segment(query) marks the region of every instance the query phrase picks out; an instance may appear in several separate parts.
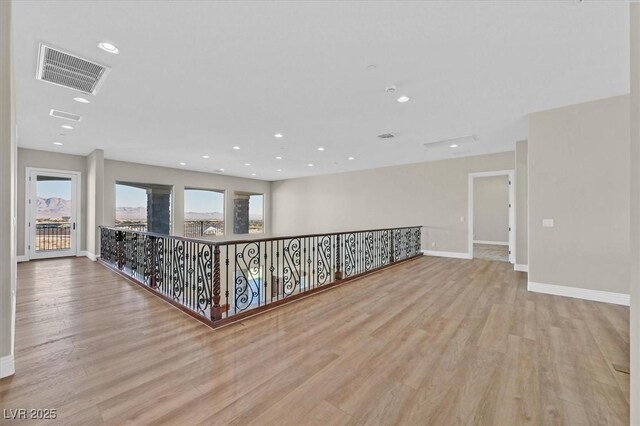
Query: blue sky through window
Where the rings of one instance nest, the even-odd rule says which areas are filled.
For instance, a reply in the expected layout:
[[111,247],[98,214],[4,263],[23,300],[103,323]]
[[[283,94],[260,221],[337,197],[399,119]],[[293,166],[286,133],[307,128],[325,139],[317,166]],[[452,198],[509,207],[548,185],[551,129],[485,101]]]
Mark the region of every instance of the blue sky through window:
[[71,200],[71,180],[61,181],[52,181],[37,181],[37,187],[36,191],[37,193],[37,197],[41,197],[46,199],[55,197],[60,198],[64,200]]
[[205,190],[185,189],[184,196],[185,212],[208,213],[216,212],[223,213],[224,211],[224,194],[220,192]]

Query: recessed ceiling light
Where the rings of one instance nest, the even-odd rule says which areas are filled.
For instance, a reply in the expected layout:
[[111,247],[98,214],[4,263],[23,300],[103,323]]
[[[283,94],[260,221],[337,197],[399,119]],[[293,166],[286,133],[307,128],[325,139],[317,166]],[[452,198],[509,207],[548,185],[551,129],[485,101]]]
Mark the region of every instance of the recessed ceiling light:
[[310,164],[309,162],[308,167],[312,167],[315,165],[311,163]]
[[251,166],[251,163],[246,163],[243,165],[247,166]]
[[181,166],[185,166],[187,164],[185,162],[181,162],[179,163]]
[[54,145],[61,146],[64,144],[60,142],[53,142]]
[[233,149],[236,150],[240,150],[240,147],[238,146],[233,146]]
[[222,168],[218,170],[221,172],[224,172],[225,170],[226,169]]
[[250,175],[255,176],[256,176],[256,173],[253,173]]
[[402,96],[397,99],[397,101],[400,103],[405,103],[409,101],[411,99],[407,96]]
[[71,130],[75,128],[69,125],[62,125],[61,127],[65,129]]
[[351,156],[347,158],[349,159],[347,160],[353,160],[356,158],[352,156]]
[[452,148],[456,148],[460,145],[456,144],[451,144],[450,147]]
[[323,147],[318,147],[317,150],[319,151],[323,151],[326,149]]
[[209,155],[203,155],[202,158],[207,159],[211,158],[210,157]]
[[375,64],[371,64],[366,67],[366,69],[369,71],[373,71],[377,69],[377,66]]
[[282,172],[282,169],[278,169],[275,171],[279,172]]
[[87,104],[91,102],[85,98],[79,97],[75,97],[74,100],[80,103],[82,103]]
[[280,156],[275,157],[277,160],[281,160],[283,158]]
[[113,54],[117,54],[119,53],[119,49],[114,45],[110,43],[106,42],[100,42],[98,45],[99,48],[105,51]]
[[283,136],[283,134],[279,133],[274,134],[274,137],[277,138],[282,138]]

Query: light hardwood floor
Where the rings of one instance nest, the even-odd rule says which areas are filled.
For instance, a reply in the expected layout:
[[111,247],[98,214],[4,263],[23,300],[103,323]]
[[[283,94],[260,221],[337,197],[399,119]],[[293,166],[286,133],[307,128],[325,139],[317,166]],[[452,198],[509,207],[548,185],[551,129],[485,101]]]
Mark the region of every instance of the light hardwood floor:
[[629,424],[629,377],[613,369],[612,364],[629,365],[629,308],[526,292],[526,274],[513,272],[512,265],[503,262],[423,257],[228,327],[210,329],[94,262],[81,258],[32,262],[19,265],[16,341],[16,376],[0,380],[0,407],[5,408],[56,408],[59,419],[45,424],[145,424],[234,424],[277,425],[406,424],[426,425],[473,424],[513,425],[522,424]]

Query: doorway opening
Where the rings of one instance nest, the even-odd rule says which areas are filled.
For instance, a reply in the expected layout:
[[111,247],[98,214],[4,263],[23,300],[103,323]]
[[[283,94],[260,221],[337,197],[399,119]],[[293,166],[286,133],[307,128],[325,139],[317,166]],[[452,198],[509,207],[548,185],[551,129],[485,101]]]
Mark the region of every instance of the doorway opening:
[[74,172],[27,168],[27,182],[28,194],[26,198],[27,206],[26,213],[27,217],[26,224],[27,251],[30,259],[38,259],[69,256],[77,256],[79,249],[79,238],[80,234],[78,209],[79,203],[79,187],[80,173]]
[[514,173],[512,169],[502,171],[474,173],[469,173],[469,236],[468,249],[470,258],[477,258],[515,263],[515,222]]

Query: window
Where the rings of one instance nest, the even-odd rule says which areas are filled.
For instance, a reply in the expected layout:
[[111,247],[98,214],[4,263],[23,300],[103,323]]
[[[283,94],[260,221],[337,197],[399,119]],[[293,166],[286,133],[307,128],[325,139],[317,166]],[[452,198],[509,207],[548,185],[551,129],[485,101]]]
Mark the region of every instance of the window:
[[191,237],[216,236],[221,236],[225,234],[224,208],[224,193],[219,191],[212,190],[192,189],[185,189],[184,194],[184,237]]
[[115,226],[131,230],[140,231],[147,231],[147,191],[143,188],[120,183],[116,183],[116,203]]
[[249,233],[264,233],[264,213],[263,215],[264,195],[251,195],[249,198]]
[[237,192],[234,195],[234,234],[250,234],[264,233],[264,194],[256,194]]
[[116,182],[116,226],[135,231],[147,231],[169,235],[171,231],[171,196],[172,186],[150,184],[123,182]]

